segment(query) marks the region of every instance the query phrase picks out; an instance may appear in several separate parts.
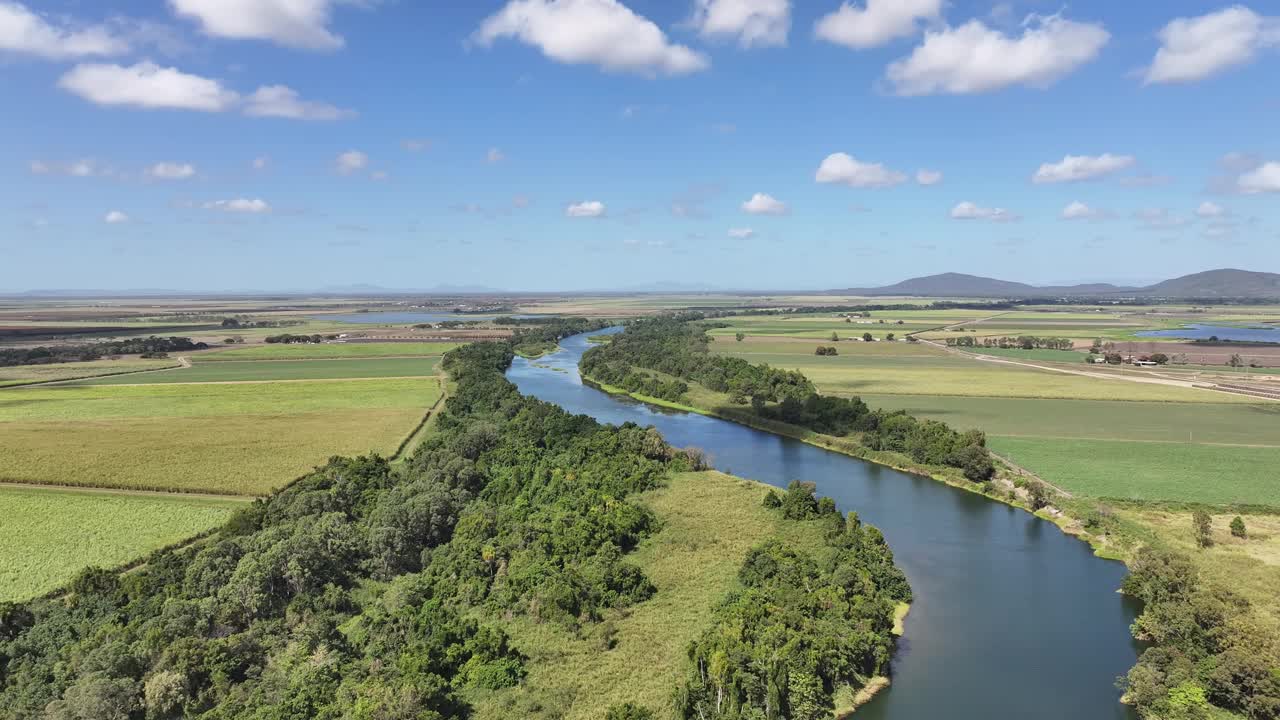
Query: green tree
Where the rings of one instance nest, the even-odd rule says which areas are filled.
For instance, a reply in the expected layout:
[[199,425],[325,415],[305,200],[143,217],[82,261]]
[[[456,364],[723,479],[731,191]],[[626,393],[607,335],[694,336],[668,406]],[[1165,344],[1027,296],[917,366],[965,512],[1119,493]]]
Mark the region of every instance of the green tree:
[[1236,516],[1230,523],[1230,531],[1233,536],[1239,538],[1247,538],[1247,530],[1244,521],[1240,516]]
[[1202,548],[1207,548],[1213,545],[1212,532],[1212,518],[1205,510],[1196,510],[1193,514],[1193,524],[1195,531],[1197,544]]
[[862,337],[864,342],[872,342],[874,338],[870,332],[865,332]]
[[746,335],[742,332],[738,332],[735,334],[735,338],[737,342],[741,342],[745,339]]
[[840,339],[837,332],[832,332],[830,338],[832,342],[839,342]]

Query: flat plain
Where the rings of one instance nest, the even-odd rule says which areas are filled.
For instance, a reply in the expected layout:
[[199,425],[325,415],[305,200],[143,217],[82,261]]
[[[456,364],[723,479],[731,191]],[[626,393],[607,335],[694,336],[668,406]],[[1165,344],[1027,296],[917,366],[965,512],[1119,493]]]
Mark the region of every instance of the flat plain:
[[178,366],[177,360],[161,359],[142,359],[129,358],[116,360],[105,359],[97,361],[4,367],[0,367],[0,388],[94,377],[159,369]]
[[245,382],[369,378],[401,378],[431,376],[437,373],[438,357],[414,358],[374,358],[323,360],[279,361],[273,360],[247,361],[203,362],[188,368],[101,378],[77,382],[76,385],[106,385]]
[[243,502],[227,499],[182,495],[132,494],[0,486],[0,598],[0,602],[25,599],[52,590],[84,566],[114,567],[148,552],[183,540],[225,521]]
[[0,480],[88,486],[259,495],[279,487],[335,454],[392,453],[439,397],[440,389],[437,378],[414,379],[322,380],[303,382],[168,384],[104,386],[43,386],[7,389],[0,394],[0,446],[6,447],[6,463],[0,470]]
[[238,360],[285,360],[429,356],[437,356],[458,347],[460,343],[434,342],[365,342],[359,343],[284,344],[272,344],[254,345],[200,354],[193,358],[197,363]]

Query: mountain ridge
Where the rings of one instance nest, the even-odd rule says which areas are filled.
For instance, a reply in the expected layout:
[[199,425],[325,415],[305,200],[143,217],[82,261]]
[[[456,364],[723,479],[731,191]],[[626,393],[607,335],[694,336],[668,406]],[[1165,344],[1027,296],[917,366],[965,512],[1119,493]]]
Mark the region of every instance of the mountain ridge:
[[1042,286],[960,273],[946,273],[912,278],[887,286],[868,288],[849,288],[830,291],[834,293],[868,296],[971,297],[1122,297],[1167,298],[1280,298],[1280,274],[1224,268],[1185,275],[1143,287],[1119,286],[1107,283],[1096,283],[1060,286]]

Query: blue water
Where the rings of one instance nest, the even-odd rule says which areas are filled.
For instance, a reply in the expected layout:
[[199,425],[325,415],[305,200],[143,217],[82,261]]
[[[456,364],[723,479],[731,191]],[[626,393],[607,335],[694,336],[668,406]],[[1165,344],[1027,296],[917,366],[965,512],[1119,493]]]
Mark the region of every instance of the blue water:
[[1280,328],[1263,326],[1251,327],[1241,327],[1219,326],[1200,324],[1191,324],[1183,328],[1153,331],[1143,331],[1135,334],[1144,337],[1162,337],[1186,339],[1198,339],[1205,340],[1215,336],[1221,340],[1236,341],[1280,343]]
[[864,520],[881,528],[914,590],[915,601],[893,663],[893,685],[856,713],[857,720],[934,720],[1131,720],[1137,716],[1120,703],[1115,681],[1136,661],[1137,649],[1127,629],[1138,611],[1134,602],[1116,593],[1126,571],[1122,564],[1093,557],[1088,546],[1029,514],[932,480],[903,473],[740,425],[699,415],[659,410],[584,386],[577,371],[577,361],[590,344],[582,334],[565,340],[557,353],[533,361],[517,358],[507,377],[526,393],[615,425],[628,421],[656,426],[673,445],[702,447],[718,469],[782,487],[795,478],[815,482],[820,494],[834,498],[843,511],[856,510]]

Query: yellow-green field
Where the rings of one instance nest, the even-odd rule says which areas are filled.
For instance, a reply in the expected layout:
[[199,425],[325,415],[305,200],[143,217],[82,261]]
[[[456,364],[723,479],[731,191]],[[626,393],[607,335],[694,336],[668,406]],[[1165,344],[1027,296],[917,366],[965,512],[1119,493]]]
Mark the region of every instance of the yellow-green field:
[[198,363],[203,362],[241,360],[286,360],[425,356],[440,355],[459,346],[459,343],[419,342],[398,342],[376,343],[362,343],[286,344],[256,345],[201,354],[192,358]]
[[415,357],[411,358],[372,358],[294,361],[230,361],[211,363],[199,363],[192,367],[156,372],[116,376],[80,381],[76,385],[115,385],[267,381],[378,378],[400,378],[430,376],[436,374],[440,357]]
[[437,378],[413,379],[355,379],[268,383],[93,386],[58,385],[8,389],[0,392],[0,445],[6,449],[0,480],[90,486],[257,495],[279,487],[335,454],[393,453],[440,395]]
[[658,718],[675,717],[671,691],[681,683],[686,666],[685,647],[710,625],[716,603],[739,586],[737,572],[751,547],[775,535],[808,547],[821,547],[820,529],[811,524],[787,523],[761,506],[767,486],[715,472],[675,475],[668,487],[641,496],[664,523],[660,532],[648,540],[630,557],[658,587],[655,597],[609,620],[616,631],[616,647],[603,651],[600,624],[583,637],[573,637],[559,626],[518,619],[504,623],[515,647],[530,656],[530,675],[521,688],[471,693],[477,720],[499,720],[507,718],[563,718],[567,720],[601,720],[611,705],[632,701],[655,710]]
[[104,359],[95,361],[7,367],[0,367],[0,388],[13,386],[105,376],[178,366],[177,361],[164,359],[148,360],[130,358],[117,360]]
[[230,499],[176,495],[134,494],[0,486],[0,589],[0,602],[24,600],[61,586],[85,566],[115,567],[146,553],[200,533],[225,521],[243,502]]

